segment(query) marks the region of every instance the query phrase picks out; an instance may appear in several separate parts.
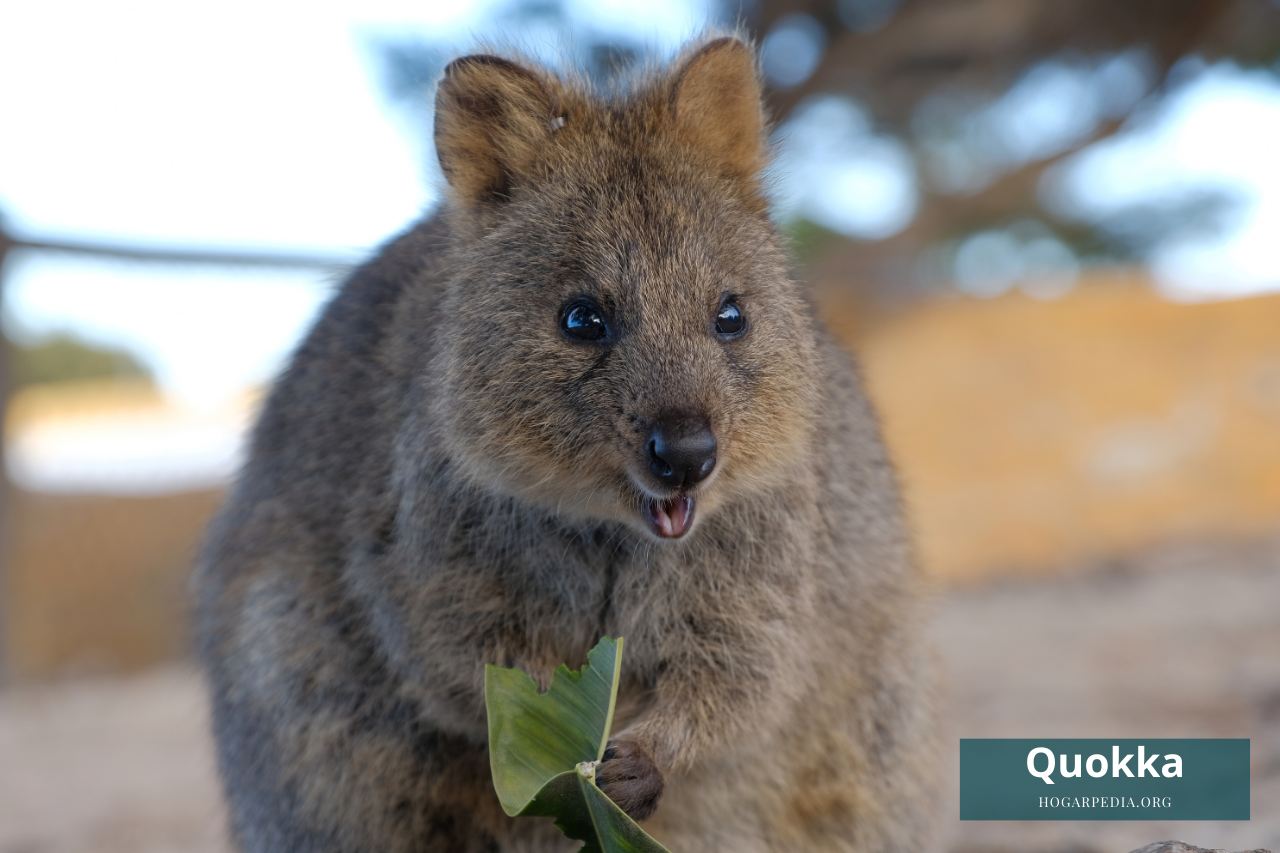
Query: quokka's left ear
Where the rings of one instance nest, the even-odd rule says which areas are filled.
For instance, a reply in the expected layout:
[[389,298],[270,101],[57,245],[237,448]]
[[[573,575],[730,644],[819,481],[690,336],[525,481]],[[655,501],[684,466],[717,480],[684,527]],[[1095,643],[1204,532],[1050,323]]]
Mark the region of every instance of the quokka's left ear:
[[767,161],[766,125],[762,90],[758,74],[755,54],[750,46],[736,38],[722,37],[705,44],[685,59],[673,74],[670,95],[670,107],[679,134],[690,144],[702,150],[729,176],[755,182]]
[[548,143],[553,131],[553,99],[546,83],[538,74],[510,60],[490,55],[472,55],[450,62],[437,89],[434,138],[439,160],[455,201],[467,206],[508,199],[511,189]]

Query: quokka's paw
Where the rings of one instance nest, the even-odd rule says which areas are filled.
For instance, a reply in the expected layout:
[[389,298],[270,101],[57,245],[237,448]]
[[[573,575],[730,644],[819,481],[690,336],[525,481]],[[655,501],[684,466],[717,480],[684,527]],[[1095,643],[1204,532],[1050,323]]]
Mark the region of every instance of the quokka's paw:
[[652,815],[656,809],[664,789],[664,781],[661,773],[645,750],[633,741],[625,739],[614,739],[608,744],[601,763],[596,771],[596,782],[606,795],[635,820],[640,821]]

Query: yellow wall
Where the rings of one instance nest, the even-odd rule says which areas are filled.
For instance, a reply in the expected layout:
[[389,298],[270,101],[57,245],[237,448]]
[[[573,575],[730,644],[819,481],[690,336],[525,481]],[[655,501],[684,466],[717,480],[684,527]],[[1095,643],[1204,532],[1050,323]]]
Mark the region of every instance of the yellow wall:
[[[934,575],[967,579],[994,570],[1052,568],[1169,539],[1247,535],[1280,528],[1280,295],[1204,304],[1172,304],[1145,288],[1120,281],[1081,286],[1062,299],[1046,302],[1015,294],[991,300],[948,298],[924,304],[864,328],[856,344],[905,483],[924,564]],[[855,317],[838,315],[835,324],[852,338]]]

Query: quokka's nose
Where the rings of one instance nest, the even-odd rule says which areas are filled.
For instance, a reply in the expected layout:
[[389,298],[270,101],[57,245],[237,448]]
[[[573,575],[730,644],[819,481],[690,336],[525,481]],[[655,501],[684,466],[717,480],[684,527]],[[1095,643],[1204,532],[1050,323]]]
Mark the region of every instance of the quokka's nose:
[[690,487],[706,478],[715,467],[717,446],[715,437],[705,417],[675,416],[659,418],[650,434],[647,444],[650,470],[661,482],[675,488]]

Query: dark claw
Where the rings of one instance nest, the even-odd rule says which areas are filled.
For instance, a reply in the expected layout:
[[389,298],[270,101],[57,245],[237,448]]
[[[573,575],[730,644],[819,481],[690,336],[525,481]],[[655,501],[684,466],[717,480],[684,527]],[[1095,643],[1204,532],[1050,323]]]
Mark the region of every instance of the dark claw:
[[648,754],[636,743],[626,740],[611,741],[596,772],[596,781],[601,790],[631,817],[636,820],[644,820],[654,813],[661,797],[664,785],[663,777]]

